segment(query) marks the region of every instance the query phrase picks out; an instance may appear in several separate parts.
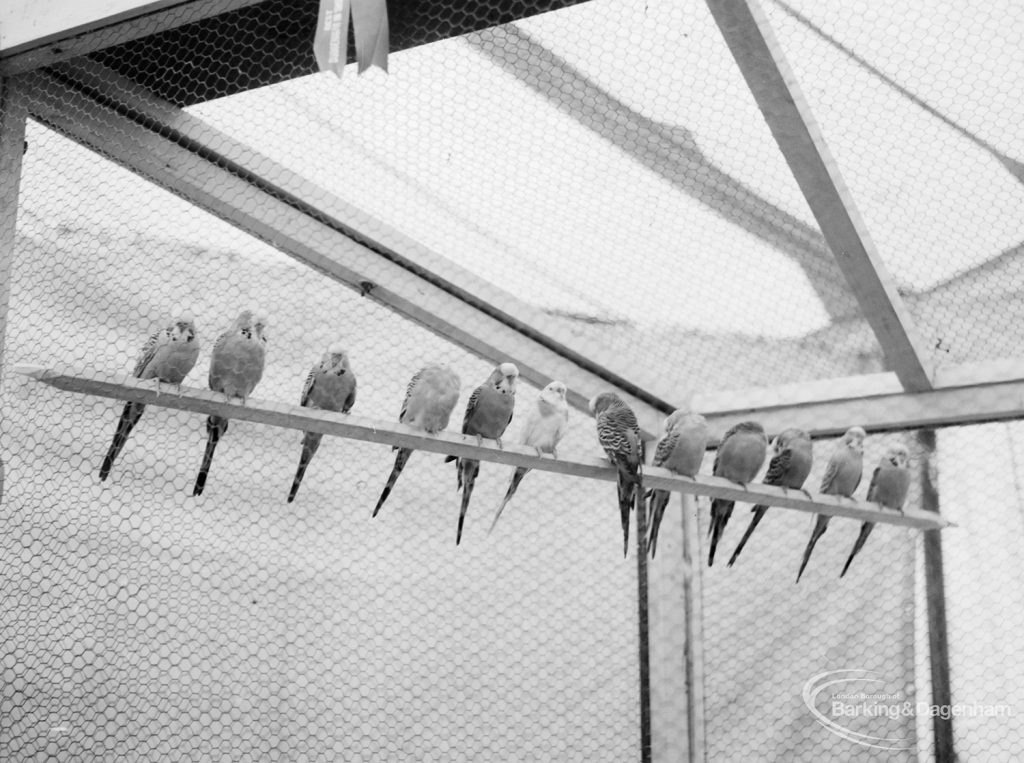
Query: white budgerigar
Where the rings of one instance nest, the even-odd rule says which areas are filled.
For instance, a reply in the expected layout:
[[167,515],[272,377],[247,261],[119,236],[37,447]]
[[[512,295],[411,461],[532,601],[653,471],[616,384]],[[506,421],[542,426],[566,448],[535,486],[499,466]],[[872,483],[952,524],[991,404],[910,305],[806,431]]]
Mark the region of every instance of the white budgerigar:
[[[434,434],[446,428],[459,397],[461,382],[458,376],[445,365],[428,365],[417,372],[408,384],[399,417],[400,423]],[[374,510],[372,516],[376,516],[384,504],[414,449],[396,447],[395,463]]]
[[[557,380],[550,383],[540,392],[537,403],[528,416],[520,437],[520,443],[536,449],[538,456],[546,452],[557,458],[557,447],[568,428],[569,410],[566,398],[567,388],[565,384]],[[518,467],[514,471],[505,495],[496,513],[489,531],[493,531],[494,527],[505,507],[516,491],[523,478],[530,470],[526,467]]]
[[[348,413],[356,401],[356,377],[352,371],[347,353],[342,344],[335,344],[330,346],[319,362],[310,371],[305,382],[300,402],[300,406],[329,411]],[[291,503],[295,498],[306,470],[321,442],[323,435],[315,432],[305,432],[303,438],[300,459],[287,501]]]
[[[241,398],[243,404],[261,379],[264,368],[267,344],[266,319],[246,309],[236,319],[230,328],[218,337],[212,350],[209,374],[209,386],[211,390],[222,393],[229,398]],[[228,419],[213,415],[207,418],[207,443],[202,463],[193,488],[193,496],[202,495],[217,444],[228,428]]]
[[[709,437],[709,432],[706,420],[701,414],[683,409],[679,409],[665,419],[666,434],[657,446],[652,465],[666,468],[674,473],[692,478],[696,476],[703,461]],[[650,527],[648,545],[651,557],[655,557],[659,529],[670,495],[670,490],[654,489],[649,494]]]
[[[199,342],[193,319],[190,313],[182,313],[167,326],[153,333],[146,341],[136,361],[132,376],[141,379],[155,379],[158,391],[160,383],[179,385],[196,364],[199,352]],[[112,440],[98,474],[101,480],[106,480],[128,437],[145,410],[145,404],[136,402],[126,402]]]
[[[827,495],[835,495],[851,498],[862,480],[864,440],[866,436],[865,430],[857,425],[848,429],[832,454],[821,483],[820,492]],[[815,524],[801,563],[796,580],[799,581],[818,540],[825,533],[831,516],[824,514],[818,514],[815,519]]]
[[[910,458],[908,449],[900,443],[890,446],[874,471],[865,500],[879,504],[883,507],[901,511],[909,490],[910,480],[909,462]],[[864,522],[854,546],[839,577],[844,577],[854,558],[863,547],[875,524],[871,522]]]

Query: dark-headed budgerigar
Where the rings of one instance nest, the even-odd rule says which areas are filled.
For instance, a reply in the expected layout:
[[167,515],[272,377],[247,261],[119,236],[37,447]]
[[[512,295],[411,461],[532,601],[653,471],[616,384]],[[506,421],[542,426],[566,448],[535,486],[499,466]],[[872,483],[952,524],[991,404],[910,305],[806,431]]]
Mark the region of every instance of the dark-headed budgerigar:
[[[565,384],[556,380],[546,385],[539,395],[535,407],[530,411],[520,437],[520,443],[534,448],[539,456],[544,453],[548,453],[557,458],[557,446],[568,428],[569,410],[566,398],[567,388]],[[506,493],[496,513],[488,533],[492,531],[506,505],[515,493],[520,483],[530,469],[526,467],[517,467],[513,473]]]
[[[146,341],[137,359],[132,375],[139,379],[155,379],[158,393],[161,382],[179,385],[196,364],[199,352],[198,337],[191,314],[182,313],[167,326],[153,333]],[[99,472],[100,479],[105,480],[132,430],[144,412],[146,405],[136,402],[126,402],[112,440]]]
[[[513,363],[505,362],[495,367],[485,382],[475,389],[468,402],[463,422],[462,433],[475,436],[480,444],[484,438],[494,439],[501,448],[501,438],[513,416],[518,369]],[[478,460],[448,456],[445,461],[456,461],[458,486],[462,493],[456,543],[460,543],[464,521],[480,465]]]
[[628,544],[630,511],[635,502],[643,501],[642,476],[642,466],[645,456],[645,447],[635,414],[619,396],[610,392],[604,392],[590,400],[589,407],[595,418],[598,440],[610,461],[617,468],[617,492],[624,542],[624,558],[628,553]]
[[[755,478],[766,457],[768,442],[762,425],[754,421],[745,421],[734,426],[727,431],[718,447],[713,468],[713,476],[724,478],[744,486]],[[709,528],[710,542],[708,565],[712,567],[716,549],[733,510],[735,501],[726,499],[714,498],[711,502],[711,523]]]
[[[399,417],[400,423],[434,434],[446,428],[459,396],[461,382],[458,376],[447,367],[440,365],[428,365],[415,373],[408,385]],[[373,518],[380,511],[413,451],[412,448],[394,447],[397,452],[393,468],[373,512]]]
[[[350,367],[348,356],[342,344],[335,344],[330,346],[319,362],[310,371],[306,379],[300,401],[301,406],[323,410],[346,413],[350,411],[356,400],[356,378]],[[322,440],[323,434],[312,432],[304,433],[299,463],[287,500],[290,504],[294,500],[306,470]]]
[[[243,405],[262,377],[265,361],[267,342],[265,331],[266,319],[246,309],[236,318],[231,327],[217,338],[211,354],[209,377],[210,390],[224,394],[228,398],[241,398]],[[228,419],[211,414],[206,425],[208,438],[204,455],[193,489],[194,497],[202,494],[217,443],[228,429]]]
[[[866,431],[857,425],[848,429],[832,454],[821,483],[820,493],[830,495],[835,495],[851,498],[861,482],[863,467],[863,450]],[[820,514],[815,517],[815,524],[801,563],[797,577],[798,582],[808,562],[817,541],[826,531],[831,515]]]
[[[665,419],[666,434],[657,446],[652,465],[666,468],[674,473],[693,478],[697,475],[704,457],[709,437],[708,425],[704,416],[681,408]],[[655,556],[659,529],[670,495],[669,490],[655,489],[650,492],[649,506],[650,526],[648,545],[651,557]]]
[[[908,449],[900,443],[890,446],[874,471],[866,498],[868,502],[878,503],[883,507],[901,511],[909,489],[910,479],[909,462],[910,458]],[[863,547],[874,526],[873,522],[864,522],[854,546],[839,577],[844,577],[854,558]]]
[[[795,489],[802,489],[812,467],[813,457],[812,442],[808,433],[802,429],[791,428],[785,430],[776,437],[772,443],[773,452],[763,484]],[[747,529],[727,564],[732,567],[750,537],[768,509],[768,505],[758,504],[752,508],[753,515]]]

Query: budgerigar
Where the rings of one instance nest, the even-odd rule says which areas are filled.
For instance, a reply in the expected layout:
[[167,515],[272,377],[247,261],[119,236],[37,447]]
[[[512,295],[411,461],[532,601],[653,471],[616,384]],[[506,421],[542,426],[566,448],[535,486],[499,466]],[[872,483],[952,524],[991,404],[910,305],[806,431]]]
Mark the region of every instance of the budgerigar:
[[[727,431],[718,447],[712,475],[724,478],[745,486],[754,479],[764,462],[767,452],[768,442],[762,425],[754,421],[746,421],[738,424]],[[731,515],[735,501],[726,499],[716,498],[711,501],[711,523],[709,528],[710,542],[708,565],[712,567],[716,549]]]
[[[348,356],[342,344],[335,344],[330,346],[319,362],[310,371],[306,379],[300,402],[300,406],[338,412],[348,413],[356,401],[356,378],[351,369]],[[287,500],[290,504],[294,500],[306,470],[321,442],[323,435],[315,432],[304,433],[299,463]]]
[[[832,455],[821,483],[820,493],[830,495],[835,495],[851,498],[859,485],[862,478],[863,450],[866,431],[857,425],[848,429]],[[803,557],[797,577],[798,582],[808,562],[816,543],[826,530],[831,516],[824,514],[818,514],[815,519],[815,524]]]
[[[182,313],[167,326],[153,333],[146,341],[136,361],[132,375],[139,379],[155,379],[158,393],[160,382],[179,385],[196,364],[199,352],[199,342],[193,319],[190,313]],[[106,480],[129,435],[145,410],[145,404],[136,402],[126,402],[112,440],[99,471],[100,480]]]
[[[447,427],[459,395],[461,384],[459,377],[446,366],[430,365],[418,371],[409,382],[399,417],[399,422],[433,434],[443,430]],[[382,507],[414,449],[396,447],[397,452],[393,468],[371,516],[375,517]]]
[[[236,319],[231,327],[217,338],[211,354],[209,377],[209,386],[212,391],[223,393],[227,398],[240,397],[243,404],[261,379],[264,368],[267,344],[266,319],[246,309]],[[228,419],[211,414],[206,423],[208,438],[202,463],[193,488],[193,496],[202,494],[217,443],[228,429]]]
[[642,467],[645,456],[645,447],[635,414],[616,393],[604,392],[590,400],[589,407],[595,418],[598,440],[609,460],[617,468],[617,492],[624,542],[624,558],[628,553],[629,522],[631,507],[643,500],[642,477]]
[[[658,444],[653,460],[653,465],[666,468],[675,473],[692,478],[697,475],[704,457],[709,437],[708,426],[705,417],[699,414],[682,409],[676,411],[665,419],[665,436]],[[648,545],[651,557],[655,556],[659,529],[670,495],[669,490],[655,489],[650,492],[649,504],[650,526]]]
[[[879,504],[884,507],[901,511],[909,489],[910,479],[909,462],[910,458],[908,449],[900,444],[890,446],[874,471],[865,500]],[[844,577],[854,558],[863,547],[874,526],[873,522],[864,522],[854,546],[839,577]]]
[[[474,390],[467,405],[462,430],[463,434],[474,435],[480,444],[484,438],[496,440],[501,448],[501,438],[513,416],[518,369],[513,363],[505,362],[494,368],[486,381]],[[458,486],[462,493],[456,543],[460,544],[464,521],[480,465],[478,460],[448,456],[445,461],[456,461]]]
[[[540,393],[536,405],[529,414],[521,434],[520,440],[522,444],[535,448],[538,455],[546,452],[557,458],[557,447],[568,428],[569,410],[566,398],[567,389],[565,384],[559,381],[551,381]],[[492,531],[506,505],[515,493],[520,483],[530,469],[526,467],[517,467],[513,473],[506,493],[496,513],[488,532]]]
[[[813,458],[812,442],[808,433],[800,429],[791,428],[785,430],[776,437],[772,444],[773,452],[763,484],[795,489],[801,489],[811,471]],[[727,564],[732,567],[750,537],[768,509],[768,505],[758,504],[752,508],[753,515],[747,529]]]

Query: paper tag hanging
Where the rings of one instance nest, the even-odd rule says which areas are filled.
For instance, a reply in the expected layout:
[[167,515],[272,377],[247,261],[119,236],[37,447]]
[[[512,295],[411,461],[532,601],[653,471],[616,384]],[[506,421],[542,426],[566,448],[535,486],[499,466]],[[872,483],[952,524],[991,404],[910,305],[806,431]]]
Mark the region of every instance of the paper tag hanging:
[[314,42],[314,52],[320,71],[332,71],[340,78],[347,59],[347,44],[349,21],[351,17],[355,42],[358,72],[362,74],[370,65],[377,65],[386,72],[389,47],[389,31],[386,0],[321,0]]

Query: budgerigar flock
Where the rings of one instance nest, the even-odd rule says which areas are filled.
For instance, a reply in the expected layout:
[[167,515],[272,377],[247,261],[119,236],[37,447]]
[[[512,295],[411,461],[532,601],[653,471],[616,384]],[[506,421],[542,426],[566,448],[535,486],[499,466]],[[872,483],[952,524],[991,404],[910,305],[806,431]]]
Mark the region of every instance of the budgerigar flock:
[[[659,487],[643,493],[646,445],[635,414],[617,394],[605,391],[589,399],[599,444],[615,468],[624,557],[628,552],[630,513],[649,508],[649,532],[643,543],[653,560],[671,491]],[[244,404],[263,376],[267,349],[266,318],[244,309],[212,346],[208,381],[211,390]],[[147,339],[132,370],[134,378],[154,381],[159,396],[162,384],[180,386],[199,358],[200,344],[192,315],[183,312]],[[429,435],[445,431],[460,395],[461,380],[449,367],[435,363],[419,369],[408,383],[398,422]],[[467,403],[461,431],[476,438],[478,445],[488,438],[502,448],[502,439],[514,415],[519,371],[514,363],[503,362],[473,391]],[[651,466],[696,480],[711,439],[710,426],[703,415],[682,407],[664,420],[664,435],[655,450]],[[355,404],[357,381],[343,343],[332,344],[307,374],[299,402],[302,407],[347,414]],[[718,442],[712,474],[747,488],[759,473],[768,454],[769,442],[761,423],[746,420],[730,428]],[[540,391],[519,432],[518,443],[557,460],[557,449],[569,428],[568,388],[562,381],[552,381]],[[814,462],[811,437],[804,429],[785,429],[771,441],[771,459],[762,483],[788,490],[797,488],[813,499],[804,487]],[[848,429],[832,453],[821,482],[820,494],[852,499],[862,477],[865,429],[855,426]],[[866,500],[887,509],[902,511],[910,485],[909,452],[903,445],[890,446],[873,473]],[[127,402],[99,471],[100,481],[106,480],[145,408],[143,403]],[[444,461],[456,461],[457,484],[461,497],[455,544],[461,543],[465,520],[480,467],[479,459],[450,455]],[[196,496],[203,494],[217,445],[228,429],[228,418],[211,414],[206,421],[207,444],[192,492]],[[713,497],[709,530],[708,567],[712,565],[736,501]],[[293,502],[324,435],[304,431],[299,460],[286,501]],[[395,463],[371,516],[379,514],[414,449],[395,446]],[[491,532],[531,467],[516,466],[490,526]],[[796,578],[799,583],[816,544],[828,527],[830,515],[818,514]],[[752,508],[752,519],[728,563],[732,567],[769,507],[759,503]],[[865,521],[839,577],[844,577],[876,524]]]

